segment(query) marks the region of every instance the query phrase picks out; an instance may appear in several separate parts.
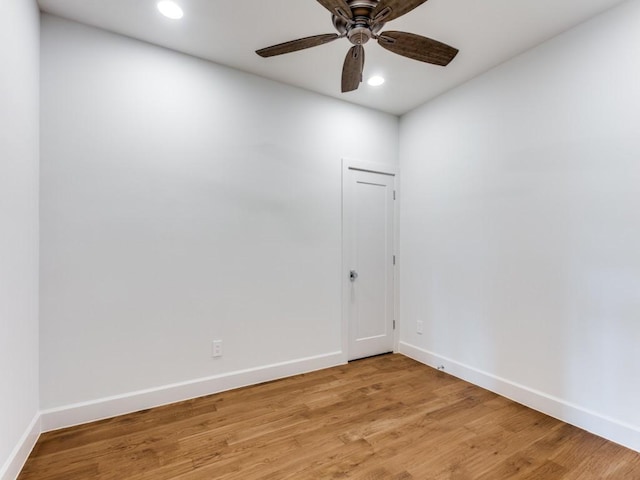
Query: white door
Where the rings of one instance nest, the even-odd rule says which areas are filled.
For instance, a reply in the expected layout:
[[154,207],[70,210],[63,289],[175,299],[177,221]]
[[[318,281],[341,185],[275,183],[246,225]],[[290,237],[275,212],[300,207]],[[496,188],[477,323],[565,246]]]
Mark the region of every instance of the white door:
[[344,241],[345,277],[345,309],[348,325],[348,359],[352,360],[393,351],[394,339],[394,179],[393,175],[348,168],[345,171],[343,212],[345,243]]

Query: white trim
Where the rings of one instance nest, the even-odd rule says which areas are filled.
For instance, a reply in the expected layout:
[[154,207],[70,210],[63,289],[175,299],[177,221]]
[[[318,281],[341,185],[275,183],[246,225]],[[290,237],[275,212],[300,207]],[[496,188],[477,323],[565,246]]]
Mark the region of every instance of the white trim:
[[41,414],[37,413],[24,433],[16,446],[5,463],[0,469],[0,480],[16,480],[37,441],[41,432]]
[[99,420],[159,406],[195,398],[247,386],[344,364],[342,352],[333,352],[327,354],[233,372],[214,376],[105,398],[41,411],[42,431],[50,431]]
[[636,451],[640,452],[640,427],[629,424],[593,411],[542,392],[494,375],[404,342],[400,342],[399,352],[415,360],[432,367],[444,366],[447,373],[493,392],[536,410]]
[[398,176],[400,172],[399,166],[374,162],[357,160],[346,158],[342,158],[343,173],[349,169],[365,171],[389,175]]
[[[387,175],[394,177],[394,191],[399,196],[400,184],[399,185],[400,170],[399,166],[381,163],[357,160],[348,158],[342,158],[342,198],[341,202],[342,222],[342,279],[341,283],[342,289],[342,309],[341,332],[342,339],[341,343],[344,363],[348,362],[349,354],[349,312],[347,299],[349,294],[350,284],[348,277],[350,268],[346,261],[346,253],[349,248],[347,235],[345,234],[348,220],[344,217],[345,207],[345,199],[344,195],[347,188],[349,176],[348,170],[356,170]],[[393,249],[396,256],[396,265],[394,271],[394,317],[396,325],[394,332],[394,353],[399,352],[400,325],[399,314],[399,280],[400,276],[399,235],[400,216],[399,197],[394,201],[394,222],[393,226],[394,234],[394,244]]]
[[394,253],[396,261],[394,271],[394,317],[395,321],[394,342],[394,353],[399,353],[400,333],[401,325],[400,318],[401,314],[400,307],[400,270],[401,266],[400,243],[400,207],[401,195],[400,196],[401,185],[400,172],[398,168],[394,178],[394,189],[396,193],[394,204]]

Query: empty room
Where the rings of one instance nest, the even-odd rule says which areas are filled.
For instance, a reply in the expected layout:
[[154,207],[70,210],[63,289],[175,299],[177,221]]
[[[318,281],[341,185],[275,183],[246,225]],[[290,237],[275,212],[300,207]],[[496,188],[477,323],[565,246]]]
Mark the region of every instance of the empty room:
[[395,479],[399,480],[640,479],[640,0],[576,0],[524,2],[501,0],[1,0],[0,35],[0,480]]

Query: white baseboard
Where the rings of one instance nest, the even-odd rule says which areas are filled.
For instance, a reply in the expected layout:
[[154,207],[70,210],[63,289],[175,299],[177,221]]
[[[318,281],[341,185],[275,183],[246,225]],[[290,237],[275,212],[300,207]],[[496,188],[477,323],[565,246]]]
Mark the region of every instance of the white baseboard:
[[634,450],[640,452],[640,428],[590,410],[558,398],[477,369],[454,360],[428,351],[404,342],[400,342],[399,352],[423,364],[434,367],[445,366],[445,372],[553,417]]
[[233,389],[345,364],[343,352],[334,352],[327,354],[311,357],[208,377],[125,394],[41,411],[41,424],[43,432],[55,430],[173,403],[222,392]]
[[41,432],[41,418],[40,413],[37,413],[24,433],[4,465],[0,466],[0,480],[15,480],[18,476],[31,452],[36,443]]

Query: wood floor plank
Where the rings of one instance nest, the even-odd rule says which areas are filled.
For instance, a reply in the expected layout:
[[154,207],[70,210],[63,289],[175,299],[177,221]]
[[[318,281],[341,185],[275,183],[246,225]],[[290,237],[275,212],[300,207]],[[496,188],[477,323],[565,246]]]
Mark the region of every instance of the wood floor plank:
[[627,449],[397,354],[356,361],[351,364],[213,395],[41,435],[18,480],[290,480],[320,479],[395,480],[551,480],[640,479],[640,454]]

